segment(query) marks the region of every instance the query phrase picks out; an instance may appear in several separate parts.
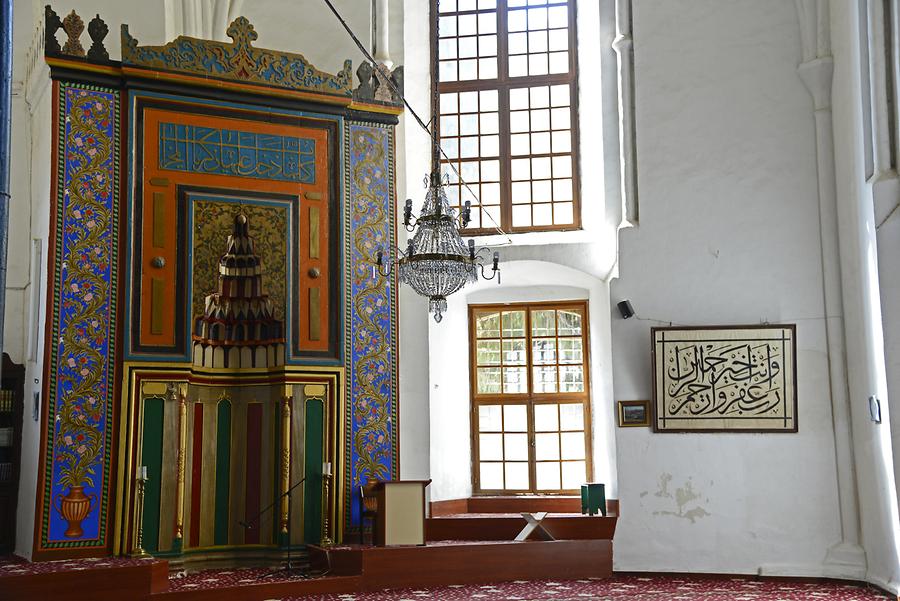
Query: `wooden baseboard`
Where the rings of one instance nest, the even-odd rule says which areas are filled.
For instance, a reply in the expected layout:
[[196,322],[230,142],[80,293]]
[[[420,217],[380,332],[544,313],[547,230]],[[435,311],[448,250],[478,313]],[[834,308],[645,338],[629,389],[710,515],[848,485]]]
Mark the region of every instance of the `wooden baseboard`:
[[[435,501],[430,502],[429,507],[431,517],[438,517],[471,513],[512,513],[546,511],[552,513],[581,513],[581,502],[580,497],[574,496],[475,496],[466,498]],[[615,499],[608,499],[607,504],[607,511],[609,515],[619,515],[619,502]]]

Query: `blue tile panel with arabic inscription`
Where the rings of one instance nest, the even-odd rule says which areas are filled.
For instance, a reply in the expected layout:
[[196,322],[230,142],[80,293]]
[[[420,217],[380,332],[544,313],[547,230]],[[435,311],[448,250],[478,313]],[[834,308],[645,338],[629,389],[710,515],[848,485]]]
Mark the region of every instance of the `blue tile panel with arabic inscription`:
[[314,183],[316,178],[315,167],[316,145],[313,139],[171,123],[161,123],[159,133],[159,168],[194,173],[214,174],[304,183]]
[[392,247],[394,239],[391,129],[349,122],[347,126],[346,152],[349,158],[348,186],[350,219],[349,226],[350,293],[349,340],[350,371],[349,452],[350,457],[348,526],[359,525],[359,486],[371,478],[389,479],[398,476],[397,448],[397,421],[396,372],[397,344],[395,292],[396,282],[394,278],[373,278],[372,267],[377,250]]
[[60,129],[54,251],[53,312],[51,316],[52,340],[50,345],[47,449],[45,455],[40,550],[106,546],[106,518],[109,507],[107,492],[110,476],[113,406],[118,245],[119,107],[118,92],[92,87],[60,85],[59,111],[65,125]]

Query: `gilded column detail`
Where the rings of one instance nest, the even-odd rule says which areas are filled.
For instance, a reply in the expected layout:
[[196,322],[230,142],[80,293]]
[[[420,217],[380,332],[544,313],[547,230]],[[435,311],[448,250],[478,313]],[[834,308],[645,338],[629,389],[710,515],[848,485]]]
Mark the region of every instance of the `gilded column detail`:
[[282,424],[281,422],[282,433],[281,494],[284,495],[281,499],[281,533],[287,536],[289,523],[290,499],[290,495],[286,494],[290,486],[290,470],[291,448],[290,432],[291,416],[291,405],[292,397],[290,394],[292,387],[286,385],[282,405]]
[[178,384],[179,410],[179,445],[177,459],[177,480],[176,503],[175,547],[180,550],[183,545],[184,501],[185,477],[186,448],[187,438],[187,384]]

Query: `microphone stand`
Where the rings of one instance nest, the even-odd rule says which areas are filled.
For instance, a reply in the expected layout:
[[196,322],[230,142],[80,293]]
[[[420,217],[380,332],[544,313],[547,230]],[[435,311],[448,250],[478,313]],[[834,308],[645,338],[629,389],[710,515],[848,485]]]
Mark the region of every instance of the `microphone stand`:
[[299,566],[295,568],[292,562],[291,551],[291,537],[292,521],[291,517],[292,509],[292,491],[298,487],[306,481],[307,477],[305,474],[301,479],[276,498],[248,522],[240,521],[238,522],[245,530],[253,528],[265,513],[274,508],[283,498],[287,497],[288,501],[287,544],[287,556],[284,568],[263,574],[260,578],[266,578],[283,573],[292,573],[296,570],[300,570],[298,575],[303,578],[310,578],[309,574],[304,572]]

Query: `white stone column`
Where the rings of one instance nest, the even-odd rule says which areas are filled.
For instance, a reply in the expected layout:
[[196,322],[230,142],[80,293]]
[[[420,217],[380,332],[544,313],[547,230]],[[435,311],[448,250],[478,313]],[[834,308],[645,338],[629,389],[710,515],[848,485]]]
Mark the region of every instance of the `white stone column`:
[[618,57],[618,101],[620,150],[621,182],[624,204],[624,220],[631,225],[637,225],[639,217],[637,190],[634,88],[634,75],[631,0],[616,0],[616,36],[612,45]]
[[394,63],[390,57],[389,46],[390,42],[389,29],[390,25],[389,12],[389,0],[375,0],[374,7],[374,54],[373,56],[378,63],[383,65],[389,70],[393,69]]
[[837,206],[831,97],[833,70],[830,43],[830,26],[827,0],[796,0],[801,30],[803,61],[798,68],[798,74],[812,96],[816,133],[816,151],[818,174],[819,218],[826,334],[837,474],[842,540],[829,550],[825,560],[826,575],[859,579],[865,577],[866,563],[865,553],[860,545],[857,489],[849,406],[849,393],[846,369],[843,309],[841,293],[841,274],[838,241]]
[[170,41],[181,35],[203,39],[228,41],[226,30],[231,21],[240,15],[243,8],[244,0],[165,0],[165,13],[166,41]]
[[[859,506],[860,539],[866,554],[866,580],[896,592],[900,591],[900,528],[890,435],[890,414],[888,403],[877,252],[876,225],[872,188],[866,177],[863,123],[863,74],[861,70],[860,43],[861,25],[858,3],[836,2],[830,6],[834,67],[832,99],[837,217],[850,414]],[[877,424],[869,419],[868,398],[873,395],[881,399],[883,423]]]

